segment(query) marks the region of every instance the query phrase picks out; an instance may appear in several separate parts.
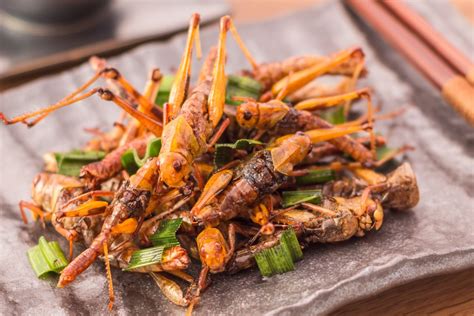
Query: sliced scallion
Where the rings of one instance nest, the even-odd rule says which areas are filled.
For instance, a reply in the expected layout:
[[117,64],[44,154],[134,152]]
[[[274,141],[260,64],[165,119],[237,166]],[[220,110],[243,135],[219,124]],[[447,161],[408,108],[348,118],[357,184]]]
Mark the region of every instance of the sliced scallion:
[[164,75],[160,83],[160,86],[155,100],[155,104],[159,105],[161,108],[165,102],[168,102],[169,96],[173,82],[174,82],[175,76],[173,75]]
[[286,247],[292,258],[294,262],[295,261],[301,260],[303,256],[302,250],[295,233],[293,229],[291,228],[289,229],[285,230],[280,237],[283,246]]
[[215,147],[214,165],[218,168],[222,167],[233,159],[233,154],[234,150],[243,149],[247,149],[253,146],[262,145],[264,144],[260,141],[249,139],[240,139],[233,143],[228,143],[216,144]]
[[163,253],[165,249],[173,246],[180,245],[176,237],[176,233],[182,222],[182,218],[178,219],[165,220],[160,223],[158,231],[150,237],[154,247],[134,251],[131,258],[128,267],[124,270],[130,270],[161,262]]
[[260,93],[262,89],[262,84],[258,81],[247,76],[229,75],[228,78],[228,85],[229,85],[243,89],[256,93]]
[[178,230],[182,222],[182,217],[177,219],[163,220],[160,224],[158,231],[153,234],[150,238],[150,240],[154,246],[165,246],[169,247],[172,246],[179,245],[179,242],[176,237],[176,233]]
[[147,160],[151,157],[155,157],[159,154],[161,147],[161,138],[154,138],[149,141],[147,145],[146,152],[143,158],[140,158],[136,150],[137,149],[130,149],[123,153],[121,157],[121,163],[124,168],[130,175],[135,174],[138,169],[144,165]]
[[291,228],[282,233],[280,237],[280,244],[268,249],[263,250],[255,254],[255,259],[262,275],[267,277],[275,274],[279,274],[294,270],[294,262],[301,259],[303,255],[294,230]]
[[244,97],[251,98],[257,100],[260,96],[262,88],[261,83],[249,77],[245,76],[229,75],[227,84],[226,93],[226,104],[234,105],[238,105],[243,102],[239,101],[233,100],[233,97]]
[[321,169],[317,170],[313,170],[309,171],[309,173],[303,176],[296,177],[296,184],[299,185],[306,185],[324,183],[335,179],[335,174],[333,170],[331,169]]
[[344,106],[341,105],[336,107],[330,108],[326,110],[321,113],[321,117],[323,118],[330,123],[335,125],[345,123],[346,119],[344,115]]
[[57,164],[59,174],[70,176],[79,176],[81,168],[85,165],[93,162],[101,160],[105,157],[105,153],[101,151],[90,151],[75,150],[65,153],[54,153]]
[[377,160],[381,160],[385,158],[387,156],[393,153],[396,149],[388,147],[389,146],[381,146],[376,148],[376,152]]
[[167,248],[164,246],[150,247],[152,248],[141,249],[133,252],[130,262],[128,266],[125,270],[130,270],[149,265],[161,262],[164,249]]
[[300,190],[298,191],[286,191],[282,192],[282,205],[284,208],[302,203],[304,202],[316,204],[320,203],[322,196],[321,190]]
[[58,273],[67,266],[68,262],[59,246],[58,242],[54,241],[49,242],[42,236],[41,236],[37,245],[29,249],[27,253],[29,261],[37,277],[41,278],[45,276],[51,272]]

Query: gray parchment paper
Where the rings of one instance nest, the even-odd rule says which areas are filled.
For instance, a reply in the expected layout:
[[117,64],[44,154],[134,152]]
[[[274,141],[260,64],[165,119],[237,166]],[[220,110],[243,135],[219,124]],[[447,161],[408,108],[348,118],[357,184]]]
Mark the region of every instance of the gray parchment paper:
[[[442,101],[438,93],[420,75],[368,28],[361,25],[336,1],[327,5],[276,20],[240,27],[242,36],[259,61],[278,60],[295,54],[312,53],[327,54],[355,44],[365,48],[370,75],[360,84],[373,87],[385,112],[401,106],[408,106],[406,114],[395,122],[381,122],[377,128],[386,133],[392,145],[410,144],[417,148],[407,156],[417,173],[422,199],[415,209],[402,213],[387,212],[382,231],[335,245],[317,245],[306,251],[304,260],[298,263],[295,271],[263,280],[255,269],[231,277],[226,275],[213,276],[213,284],[205,293],[196,315],[302,314],[324,314],[342,304],[427,275],[449,272],[472,266],[474,261],[473,170],[473,132],[453,110]],[[70,286],[64,289],[55,288],[55,280],[43,281],[36,279],[27,261],[26,250],[35,243],[41,234],[58,239],[50,230],[42,231],[38,224],[22,225],[17,206],[18,199],[29,199],[31,181],[42,165],[41,154],[50,151],[64,151],[81,145],[88,138],[82,129],[112,123],[120,111],[111,104],[92,99],[56,113],[33,129],[27,129],[23,126],[0,126],[1,145],[0,184],[1,217],[0,236],[0,314],[70,315],[106,314],[107,288],[103,263],[94,264]],[[0,95],[1,110],[11,116],[58,100],[86,80],[92,73],[87,64],[70,71],[42,79]],[[115,312],[122,315],[183,314],[183,309],[166,302],[150,277],[113,270],[116,298]],[[147,45],[110,60],[136,87],[143,87],[148,69],[159,65],[165,72],[178,65],[185,38],[184,34],[164,43]],[[464,30],[469,27],[449,6],[449,2],[440,0],[416,4],[417,10],[434,19],[441,13],[445,22],[436,24],[454,43],[467,52],[472,52],[472,40]],[[236,71],[247,63],[233,41],[229,40],[228,72]],[[202,35],[204,48],[217,42],[217,27],[205,29]]]

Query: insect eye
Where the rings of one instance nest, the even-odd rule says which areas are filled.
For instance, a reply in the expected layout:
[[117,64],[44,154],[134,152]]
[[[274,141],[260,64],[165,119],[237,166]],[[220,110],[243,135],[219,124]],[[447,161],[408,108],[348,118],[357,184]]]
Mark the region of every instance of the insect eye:
[[182,168],[182,165],[180,161],[174,161],[173,163],[173,167],[175,171],[179,172]]
[[252,113],[249,111],[245,111],[243,117],[245,120],[250,120],[252,117]]

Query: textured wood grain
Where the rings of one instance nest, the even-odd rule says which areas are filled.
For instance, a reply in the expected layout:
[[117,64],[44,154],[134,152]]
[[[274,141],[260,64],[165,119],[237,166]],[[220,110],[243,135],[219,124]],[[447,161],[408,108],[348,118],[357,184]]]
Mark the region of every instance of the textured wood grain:
[[474,268],[457,273],[432,277],[423,279],[404,285],[396,287],[381,293],[375,297],[373,297],[351,303],[330,314],[331,316],[346,315],[418,315],[422,314],[439,315],[472,315],[474,312]]
[[474,1],[470,0],[450,0],[458,10],[461,14],[462,14],[473,23],[474,23]]
[[445,98],[461,115],[467,119],[470,124],[474,126],[474,90],[468,81],[464,77],[456,76],[446,82],[442,88],[442,93]]

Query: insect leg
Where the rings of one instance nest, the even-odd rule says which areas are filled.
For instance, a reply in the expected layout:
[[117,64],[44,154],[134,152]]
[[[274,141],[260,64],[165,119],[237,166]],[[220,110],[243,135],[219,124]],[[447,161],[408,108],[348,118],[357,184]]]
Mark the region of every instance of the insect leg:
[[68,217],[80,217],[87,216],[96,215],[104,213],[105,209],[108,205],[108,202],[102,201],[91,200],[86,202],[71,210],[67,210],[63,207],[59,210],[56,213],[57,218]]
[[129,218],[111,228],[111,231],[113,235],[126,234],[132,234],[137,230],[138,226],[138,221],[134,218]]
[[272,86],[272,95],[278,95],[281,90],[287,85],[286,93],[280,96],[283,98],[301,88],[310,82],[317,77],[329,72],[333,68],[356,56],[363,57],[363,51],[359,48],[351,48],[342,51],[330,58],[328,60],[297,72],[293,73],[287,84],[288,79],[287,76],[283,78]]
[[104,242],[103,245],[104,258],[108,283],[109,287],[108,286],[109,292],[109,302],[108,307],[109,311],[112,310],[115,299],[113,285],[113,281],[111,271],[109,258],[108,253],[108,247],[107,242]]
[[213,174],[207,182],[197,202],[196,202],[191,210],[191,214],[195,216],[199,215],[204,207],[211,201],[224,189],[225,189],[232,179],[234,174],[232,170],[223,170],[214,174]]
[[163,105],[163,126],[165,126],[170,121],[171,117],[171,107],[170,103],[166,102]]
[[199,169],[198,165],[194,162],[193,163],[193,174],[199,188],[202,191],[205,185],[205,181]]
[[79,96],[78,96],[64,100],[38,110],[20,115],[9,120],[1,111],[0,114],[0,119],[7,125],[14,124],[19,122],[27,124],[29,123],[24,122],[28,119],[33,117],[47,115],[54,111],[58,109],[72,104],[85,99],[96,93],[99,89],[95,88]]
[[293,71],[290,71],[290,72],[286,78],[287,78],[286,83],[283,87],[278,94],[275,99],[279,101],[282,101],[287,94],[287,92],[290,82],[291,77],[293,73]]
[[70,230],[66,229],[56,222],[57,223],[56,225],[53,221],[53,225],[56,231],[61,235],[67,239],[69,243],[69,261],[72,261],[73,257],[73,244],[76,239],[77,239],[78,235],[78,233],[74,230]]
[[230,119],[228,118],[226,118],[219,127],[215,133],[209,141],[208,147],[209,149],[217,143],[217,142],[224,132],[227,127],[228,127],[230,123]]
[[304,132],[310,137],[312,143],[315,143],[329,140],[360,131],[367,129],[369,127],[366,125],[355,125],[353,126],[336,126],[331,128],[325,129],[317,129]]
[[226,35],[231,21],[229,16],[223,16],[220,21],[220,30],[217,54],[217,58],[215,62],[212,76],[213,78],[211,87],[208,98],[208,107],[209,119],[215,128],[217,126],[223,114],[226,94],[226,87],[227,81],[225,73],[226,51]]
[[[312,143],[316,143],[329,140],[360,131],[364,130],[369,126],[365,125],[352,125],[348,126],[335,126],[330,128],[324,129],[316,129],[303,132],[310,138]],[[279,146],[284,141],[288,139],[295,134],[291,134],[289,135],[281,136],[274,141],[273,146]]]
[[[58,102],[61,102],[69,100],[73,98],[78,94],[86,89],[92,84],[101,76],[102,72],[98,71],[95,75],[80,87],[72,93],[61,100]],[[50,112],[48,112],[39,116],[32,121],[30,122],[24,122],[26,123],[28,127],[32,127],[48,116]]]
[[405,145],[391,152],[382,159],[377,161],[375,164],[376,167],[379,167],[383,165],[387,162],[391,160],[397,156],[405,152],[410,150],[414,150],[414,147],[413,147],[409,145]]
[[113,197],[116,193],[112,191],[94,190],[82,194],[71,199],[65,204],[62,207],[63,209],[75,202],[93,198],[100,197]]
[[230,18],[229,21],[229,31],[230,29],[232,35],[237,43],[239,47],[244,54],[246,58],[251,65],[254,70],[255,70],[259,67],[258,64],[255,59],[251,54],[250,52],[242,40],[232,20]]
[[[364,55],[363,57],[358,59],[353,73],[351,78],[350,79],[347,83],[346,87],[346,91],[351,91],[351,90],[355,89],[357,82],[358,79],[362,73],[364,69],[365,64],[365,60]],[[344,104],[344,117],[348,117],[349,112],[351,104],[351,100],[347,100]]]
[[42,223],[43,229],[45,226],[45,212],[37,205],[31,202],[23,201],[23,200],[19,202],[19,206],[22,218],[25,224],[27,224],[27,218],[25,213],[25,209],[26,209],[30,210],[33,214],[34,218],[39,217]]
[[369,93],[369,89],[365,88],[338,95],[326,97],[314,98],[310,99],[300,102],[295,105],[295,109],[300,110],[304,110],[311,111],[336,106],[344,102],[351,101],[360,98],[364,95]]
[[145,87],[144,93],[143,95],[150,103],[154,104],[155,100],[161,84],[162,78],[163,77],[159,68],[154,68],[156,69],[152,69]]
[[236,232],[235,234],[236,229],[233,223],[230,223],[228,226],[228,232],[229,246],[229,250],[226,256],[225,261],[225,265],[231,259],[234,254],[235,250],[236,238]]
[[[171,119],[177,116],[182,104],[186,98],[187,91],[189,86],[191,69],[191,64],[193,44],[195,41],[199,42],[199,29],[200,15],[195,13],[192,16],[189,22],[188,35],[185,50],[182,57],[181,62],[175,77],[170,93],[168,102],[171,104]],[[200,43],[195,46],[200,47]]]
[[107,89],[98,89],[98,93],[101,98],[108,101],[112,101],[124,110],[130,115],[136,119],[156,136],[161,136],[162,128],[162,123],[158,121],[146,114],[141,112],[136,109],[125,100],[117,96]]
[[[123,75],[120,74],[117,69],[113,68],[107,68],[103,70],[105,78],[115,80],[121,86],[133,97],[138,101],[139,105],[140,111],[152,116],[152,110],[154,107],[154,103],[149,101],[149,99],[144,96],[139,92],[125,79]],[[161,108],[155,107],[159,112],[161,112]],[[163,113],[159,113],[159,118],[160,120]]]

